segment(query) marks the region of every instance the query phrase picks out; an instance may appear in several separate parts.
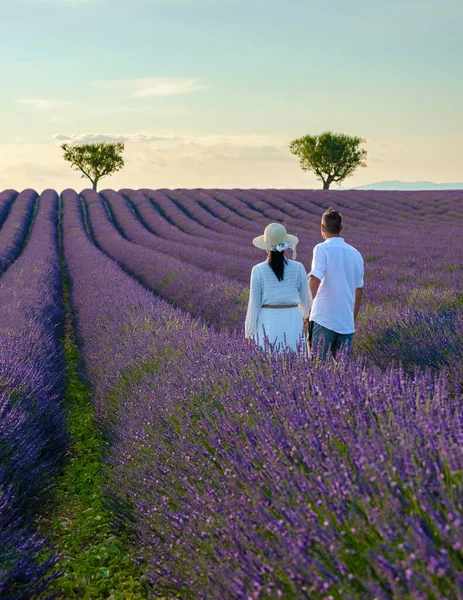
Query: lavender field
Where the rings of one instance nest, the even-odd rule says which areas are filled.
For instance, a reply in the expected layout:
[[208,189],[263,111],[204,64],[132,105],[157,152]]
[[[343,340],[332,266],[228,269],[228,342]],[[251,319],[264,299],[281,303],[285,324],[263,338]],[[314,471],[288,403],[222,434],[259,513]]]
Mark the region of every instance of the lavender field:
[[[409,192],[276,190],[136,190],[65,192],[0,192],[0,297],[3,315],[0,324],[0,598],[144,598],[336,600],[344,599],[463,600],[463,191]],[[320,241],[320,217],[329,205],[344,215],[344,236],[365,258],[365,291],[351,361],[321,362],[294,355],[268,356],[243,339],[251,267],[266,256],[250,242],[275,220],[299,237],[298,258],[309,271],[313,246]],[[91,553],[91,544],[71,548],[49,533],[54,522],[74,519],[58,515],[60,480],[74,460],[69,411],[69,360],[62,346],[67,335],[75,339],[79,376],[91,399],[91,424],[105,442],[100,459],[104,479],[97,485],[112,516],[106,522],[112,539],[124,536],[143,586],[120,592],[115,587],[116,566],[100,548],[95,555],[95,577],[80,580],[72,557]],[[58,587],[72,570],[75,582]]]

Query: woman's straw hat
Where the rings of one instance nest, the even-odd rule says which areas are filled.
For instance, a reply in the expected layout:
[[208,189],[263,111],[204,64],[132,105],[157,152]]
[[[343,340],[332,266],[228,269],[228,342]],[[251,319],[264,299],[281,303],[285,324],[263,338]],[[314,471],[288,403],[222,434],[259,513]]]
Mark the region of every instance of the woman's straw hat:
[[289,247],[295,247],[299,241],[296,236],[287,234],[286,228],[281,223],[271,223],[264,229],[264,234],[253,239],[253,245],[264,250],[283,250]]

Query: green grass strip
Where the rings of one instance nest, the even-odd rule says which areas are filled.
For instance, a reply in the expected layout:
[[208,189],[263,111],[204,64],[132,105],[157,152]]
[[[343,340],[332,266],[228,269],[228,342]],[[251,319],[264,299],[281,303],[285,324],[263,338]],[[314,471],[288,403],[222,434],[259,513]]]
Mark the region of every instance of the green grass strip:
[[57,567],[63,574],[53,582],[51,591],[56,593],[58,598],[90,600],[105,598],[131,600],[146,598],[146,593],[140,582],[141,570],[134,562],[134,550],[128,534],[114,534],[110,524],[115,521],[107,505],[107,499],[102,489],[105,479],[105,469],[101,459],[107,448],[104,439],[94,423],[94,410],[91,393],[79,377],[77,369],[78,353],[72,337],[72,330],[67,326],[65,349],[68,370],[67,377],[66,399],[68,410],[68,426],[71,440],[68,461],[54,491],[55,505],[49,524],[49,532],[54,547],[61,557]]
[[57,599],[101,600],[105,598],[113,600],[139,600],[147,597],[147,592],[142,583],[142,570],[134,561],[135,547],[128,531],[115,533],[111,525],[116,521],[108,505],[108,500],[102,488],[106,480],[106,468],[103,458],[109,450],[108,444],[94,421],[94,407],[92,393],[78,373],[79,352],[76,345],[72,324],[70,294],[63,254],[60,223],[59,229],[61,258],[63,277],[63,294],[66,311],[65,337],[63,341],[67,368],[65,398],[70,445],[66,464],[54,488],[54,500],[51,512],[44,521],[43,528],[50,537],[52,546],[61,557],[56,568],[61,574],[52,584],[47,593],[53,592]]

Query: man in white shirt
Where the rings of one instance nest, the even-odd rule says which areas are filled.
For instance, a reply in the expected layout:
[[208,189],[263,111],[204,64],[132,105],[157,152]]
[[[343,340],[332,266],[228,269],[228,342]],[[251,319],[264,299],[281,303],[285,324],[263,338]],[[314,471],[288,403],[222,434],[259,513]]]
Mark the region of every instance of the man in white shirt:
[[360,308],[364,283],[364,263],[361,254],[353,247],[345,242],[341,236],[342,228],[342,214],[330,207],[322,216],[321,227],[321,234],[325,241],[314,248],[311,270],[308,277],[313,303],[309,319],[309,344],[313,351],[318,352],[325,358],[330,350],[333,356],[343,347],[349,351],[352,344],[356,318]]

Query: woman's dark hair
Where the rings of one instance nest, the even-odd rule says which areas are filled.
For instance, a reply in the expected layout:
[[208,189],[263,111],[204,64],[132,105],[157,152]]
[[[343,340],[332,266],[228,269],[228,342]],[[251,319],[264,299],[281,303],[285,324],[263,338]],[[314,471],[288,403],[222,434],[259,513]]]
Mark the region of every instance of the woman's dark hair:
[[285,257],[283,252],[275,251],[270,251],[270,255],[268,261],[269,265],[272,269],[279,281],[283,280],[284,276],[284,268],[287,263],[287,259]]

